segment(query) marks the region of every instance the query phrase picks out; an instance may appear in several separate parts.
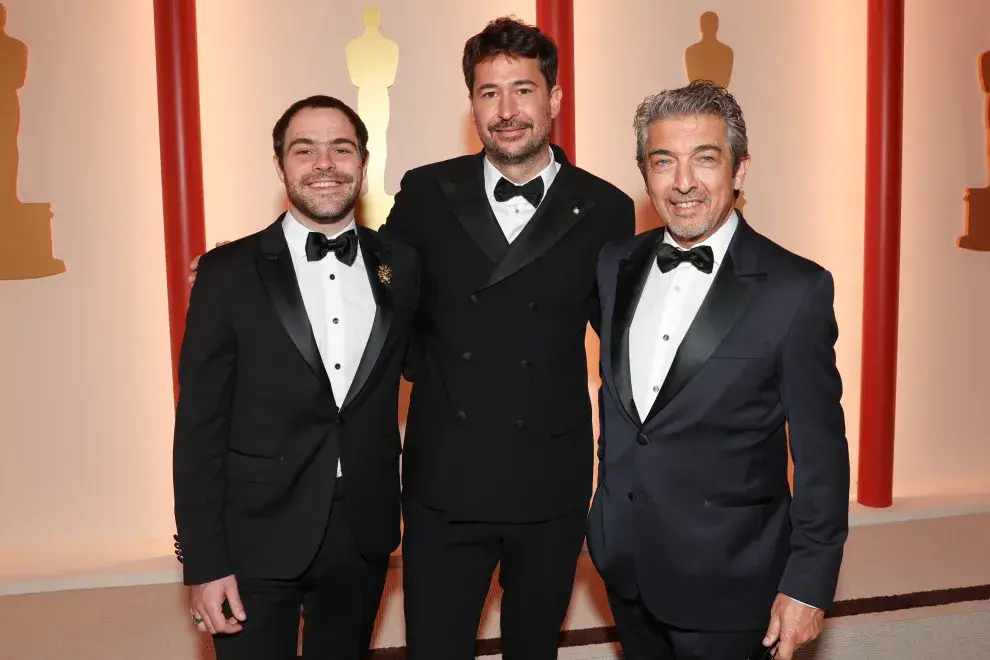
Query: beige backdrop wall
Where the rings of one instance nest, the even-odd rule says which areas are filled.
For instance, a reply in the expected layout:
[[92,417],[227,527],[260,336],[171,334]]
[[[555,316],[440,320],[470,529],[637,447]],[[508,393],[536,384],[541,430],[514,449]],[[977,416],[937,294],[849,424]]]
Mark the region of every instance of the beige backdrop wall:
[[115,0],[82,3],[59,0],[7,0],[7,32],[29,46],[26,86],[20,92],[20,199],[52,203],[54,253],[66,263],[67,272],[50,278],[0,283],[0,552],[14,548],[49,549],[71,554],[86,545],[160,537],[164,551],[172,528],[170,459],[172,419],[172,395],[164,263],[152,3]]
[[986,96],[981,92],[977,75],[977,56],[990,49],[990,3],[980,0],[952,0],[948,2],[908,2],[906,20],[903,203],[895,485],[895,494],[924,496],[990,492],[990,347],[986,338],[990,335],[990,253],[966,251],[955,247],[956,238],[964,232],[963,189],[989,186],[987,160],[988,138],[985,128]]

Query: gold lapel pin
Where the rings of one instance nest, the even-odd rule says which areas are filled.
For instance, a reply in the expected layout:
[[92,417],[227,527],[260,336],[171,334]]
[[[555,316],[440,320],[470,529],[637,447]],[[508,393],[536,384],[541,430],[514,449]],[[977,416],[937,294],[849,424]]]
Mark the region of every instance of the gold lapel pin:
[[386,265],[383,264],[378,267],[377,275],[381,283],[386,285],[391,284],[392,279],[391,272],[390,268]]

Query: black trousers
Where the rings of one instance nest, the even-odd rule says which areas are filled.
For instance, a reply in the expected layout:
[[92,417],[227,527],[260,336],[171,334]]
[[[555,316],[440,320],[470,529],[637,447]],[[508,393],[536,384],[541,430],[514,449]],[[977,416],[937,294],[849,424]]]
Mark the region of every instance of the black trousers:
[[[383,592],[388,566],[388,556],[370,563],[357,552],[346,517],[347,501],[338,480],[338,492],[335,496],[324,540],[313,562],[301,577],[290,580],[238,578],[238,588],[247,616],[241,632],[231,635],[214,635],[217,660],[296,660],[301,606],[303,618],[303,659],[308,660],[358,660],[367,657],[376,616]],[[225,603],[225,615],[231,616]]]
[[499,582],[503,590],[501,605],[502,656],[506,660],[549,660],[557,658],[558,635],[569,605],[577,561],[584,537],[586,512],[580,511],[550,521],[521,524],[449,521],[442,512],[435,511],[407,498],[404,504],[403,572],[407,651],[406,660],[473,660],[480,618],[496,565],[500,563]]
[[634,601],[623,600],[609,589],[608,598],[625,660],[761,660],[765,651],[761,643],[767,629],[738,632],[694,631],[674,628],[655,619],[640,598]]

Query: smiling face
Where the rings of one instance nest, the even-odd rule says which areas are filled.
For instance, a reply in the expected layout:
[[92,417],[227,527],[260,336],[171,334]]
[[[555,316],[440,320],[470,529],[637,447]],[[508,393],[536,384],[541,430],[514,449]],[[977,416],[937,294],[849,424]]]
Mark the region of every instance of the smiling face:
[[293,216],[305,224],[321,226],[331,225],[349,218],[355,206],[366,173],[367,159],[362,157],[355,126],[343,112],[334,108],[303,108],[296,113],[289,122],[286,130],[282,158],[275,157],[276,170],[285,187]]
[[672,236],[684,245],[700,242],[715,232],[729,217],[735,202],[735,191],[742,188],[748,166],[748,158],[741,159],[737,170],[733,173],[733,161],[724,120],[711,114],[694,114],[655,120],[648,128],[644,175],[651,202]]
[[474,85],[470,95],[472,114],[479,138],[485,147],[487,156],[495,165],[518,165],[542,158],[548,150],[552,120],[559,113],[561,92],[559,86],[549,90],[538,59],[499,56],[479,63],[474,68]]

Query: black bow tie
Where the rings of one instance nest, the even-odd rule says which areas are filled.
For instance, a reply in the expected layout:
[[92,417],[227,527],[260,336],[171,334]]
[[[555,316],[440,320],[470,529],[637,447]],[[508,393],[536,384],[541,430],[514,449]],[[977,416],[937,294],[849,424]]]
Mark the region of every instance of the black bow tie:
[[328,239],[324,234],[317,232],[312,232],[308,235],[305,247],[307,261],[319,261],[332,251],[340,262],[348,266],[352,265],[356,259],[358,246],[356,231],[352,229],[332,239]]
[[661,271],[665,273],[673,269],[683,262],[691,263],[701,271],[710,274],[713,269],[714,263],[713,252],[711,246],[699,246],[686,250],[682,250],[668,243],[663,243],[658,247],[657,264]]
[[497,183],[494,190],[494,197],[496,201],[501,202],[507,201],[517,196],[521,196],[528,201],[536,208],[539,204],[544,194],[544,184],[541,176],[521,186],[514,184],[503,177]]

